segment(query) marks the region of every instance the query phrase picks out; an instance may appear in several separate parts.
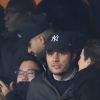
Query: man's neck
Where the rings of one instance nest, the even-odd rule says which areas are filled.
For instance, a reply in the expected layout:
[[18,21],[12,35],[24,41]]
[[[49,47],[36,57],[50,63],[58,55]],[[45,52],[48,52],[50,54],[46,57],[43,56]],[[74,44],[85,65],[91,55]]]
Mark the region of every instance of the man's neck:
[[77,72],[76,69],[74,69],[69,72],[69,73],[61,75],[57,75],[53,74],[54,79],[60,81],[66,81],[72,79],[76,73]]

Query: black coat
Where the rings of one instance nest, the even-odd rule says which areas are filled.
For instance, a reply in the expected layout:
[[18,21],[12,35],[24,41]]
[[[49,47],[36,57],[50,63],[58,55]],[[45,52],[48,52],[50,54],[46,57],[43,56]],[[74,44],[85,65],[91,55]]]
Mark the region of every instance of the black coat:
[[13,88],[13,90],[9,92],[6,96],[6,100],[26,100],[27,92],[30,82],[19,82],[21,83],[16,83]]
[[95,66],[91,66],[89,67],[84,69],[79,72],[76,76],[76,78],[74,84],[74,89],[73,87],[74,93],[73,92],[74,95],[74,100],[100,100],[100,69],[99,69]]
[[59,91],[57,89],[54,85],[54,84],[51,83],[50,80],[49,81],[47,77],[50,75],[48,75],[43,77],[39,75],[40,76],[35,76],[37,77],[33,80],[32,81],[29,87],[28,93],[27,96],[27,100],[73,100],[72,90],[73,84],[72,85],[73,81],[72,80],[72,84],[71,82],[68,87],[62,95],[60,95]]

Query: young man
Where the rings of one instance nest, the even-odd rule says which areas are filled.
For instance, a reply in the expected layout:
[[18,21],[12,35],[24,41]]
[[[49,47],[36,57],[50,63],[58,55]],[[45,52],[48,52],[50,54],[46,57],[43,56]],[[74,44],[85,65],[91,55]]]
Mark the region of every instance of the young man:
[[[14,79],[13,82],[12,87],[8,88],[1,80],[0,83],[0,87],[4,96],[6,96],[6,99],[9,100],[26,100],[26,96],[28,88],[28,87],[30,83],[35,77],[37,74],[42,74],[43,70],[42,64],[32,55],[28,54],[24,55],[23,57],[19,58],[18,64],[17,64],[19,68],[17,69],[19,70],[15,71],[15,75],[14,74],[13,72],[13,76],[16,76],[15,77],[15,81]],[[11,88],[13,89],[10,89]]]
[[32,16],[32,15],[34,11],[34,2],[32,0],[26,1],[28,0],[18,0],[12,1],[12,0],[8,2],[7,7],[5,10],[5,26],[9,33],[10,32],[15,32],[17,29],[18,31],[18,29],[20,25],[23,20],[23,18]]
[[40,59],[42,60],[40,61],[44,61],[45,57],[45,43],[47,39],[53,32],[53,30],[52,29],[48,29],[46,30],[45,30],[42,32],[33,37],[31,37],[31,39],[29,41],[28,49],[28,53],[31,53],[35,55]]
[[27,100],[63,100],[67,99],[66,100],[71,97],[71,92],[72,86],[74,75],[75,75],[77,71],[74,64],[75,60],[75,51],[76,45],[72,44],[75,42],[73,36],[72,38],[71,32],[55,32],[55,34],[51,35],[47,40],[45,45],[46,53],[46,57],[48,68],[49,69],[45,75],[45,76],[41,78],[37,78],[33,80],[30,86],[27,98]]

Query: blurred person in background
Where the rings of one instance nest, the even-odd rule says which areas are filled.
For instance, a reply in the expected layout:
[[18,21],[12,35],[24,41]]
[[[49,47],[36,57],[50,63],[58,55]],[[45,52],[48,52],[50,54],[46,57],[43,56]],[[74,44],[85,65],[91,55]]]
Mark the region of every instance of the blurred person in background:
[[64,30],[69,31],[73,30],[76,31],[86,32],[86,34],[89,32],[90,28],[90,19],[88,7],[87,8],[82,0],[41,0],[41,1],[37,6],[35,9],[35,12],[38,13],[42,13],[46,15],[47,15],[48,19],[53,26],[53,27]]
[[28,53],[31,53],[38,57],[41,61],[41,62],[45,63],[46,62],[45,59],[45,44],[48,38],[52,33],[53,35],[53,29],[47,29],[42,32],[33,37],[31,37],[31,40],[30,38],[28,45],[29,43],[28,48]]
[[90,40],[84,47],[81,52],[79,61],[78,62],[79,67],[79,71],[76,76],[75,78],[73,91],[74,99],[72,100],[100,100],[100,40]]
[[34,9],[34,7],[33,0],[10,0],[8,3],[7,8],[5,10],[5,26],[7,31],[3,32],[2,31],[3,41],[1,49],[1,63],[2,71],[0,72],[3,72],[1,76],[2,77],[1,80],[2,80],[6,83],[8,84],[10,83],[12,79],[10,79],[14,76],[12,74],[15,69],[17,68],[15,68],[16,56],[18,60],[18,56],[20,56],[25,53],[25,43],[23,43],[19,30],[18,30],[21,24],[25,19],[30,17],[31,16],[32,16]]

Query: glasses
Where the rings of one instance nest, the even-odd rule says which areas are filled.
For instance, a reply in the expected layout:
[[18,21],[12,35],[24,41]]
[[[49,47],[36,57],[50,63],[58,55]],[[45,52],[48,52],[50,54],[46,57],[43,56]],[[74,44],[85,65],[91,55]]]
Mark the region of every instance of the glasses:
[[35,71],[34,70],[30,70],[26,71],[19,70],[14,73],[17,74],[19,78],[23,77],[24,76],[31,77],[35,77]]

